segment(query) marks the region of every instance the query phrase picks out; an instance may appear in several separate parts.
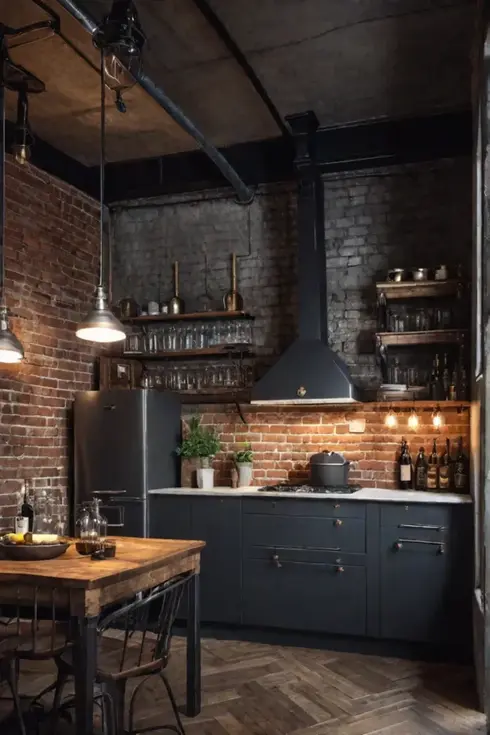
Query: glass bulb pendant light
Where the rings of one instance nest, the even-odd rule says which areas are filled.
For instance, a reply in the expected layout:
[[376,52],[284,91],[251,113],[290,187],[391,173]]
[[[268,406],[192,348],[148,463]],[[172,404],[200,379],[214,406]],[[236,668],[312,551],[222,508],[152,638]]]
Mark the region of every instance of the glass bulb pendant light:
[[14,140],[11,149],[16,161],[22,166],[31,158],[31,150],[34,140],[29,123],[28,114],[28,97],[26,87],[21,87],[18,92],[17,118],[14,130]]
[[142,51],[147,39],[140,24],[136,8],[132,0],[114,0],[110,12],[104,19],[93,35],[93,42],[96,47],[104,50],[104,64],[105,82],[110,89],[116,92],[116,106],[120,112],[125,112],[126,108],[122,96],[124,92],[133,87],[136,81],[134,76],[141,70],[142,56]]
[[101,127],[100,150],[100,218],[99,241],[99,283],[96,290],[95,301],[95,307],[78,326],[76,333],[77,337],[84,340],[102,343],[110,343],[122,340],[126,337],[123,325],[114,315],[109,308],[107,294],[103,283],[104,269],[104,200],[105,178],[105,94],[104,53],[102,49],[101,54]]
[[9,328],[8,312],[5,297],[5,90],[3,73],[4,69],[4,39],[1,39],[2,50],[0,61],[2,65],[0,70],[2,74],[0,81],[0,113],[1,117],[0,126],[1,135],[0,148],[0,294],[1,298],[0,303],[0,363],[19,363],[24,357],[24,351],[21,343]]

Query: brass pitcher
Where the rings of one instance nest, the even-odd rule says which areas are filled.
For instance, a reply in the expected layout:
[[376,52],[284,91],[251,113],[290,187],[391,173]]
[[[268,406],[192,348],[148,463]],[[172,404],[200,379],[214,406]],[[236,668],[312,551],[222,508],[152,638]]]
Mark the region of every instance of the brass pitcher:
[[177,315],[184,313],[185,309],[185,305],[183,300],[179,296],[179,264],[176,260],[173,265],[174,287],[174,295],[169,302],[168,306],[168,310],[169,314]]
[[243,299],[237,290],[237,261],[236,254],[232,252],[231,260],[232,258],[232,266],[231,289],[223,298],[223,304],[226,311],[241,311],[243,308]]

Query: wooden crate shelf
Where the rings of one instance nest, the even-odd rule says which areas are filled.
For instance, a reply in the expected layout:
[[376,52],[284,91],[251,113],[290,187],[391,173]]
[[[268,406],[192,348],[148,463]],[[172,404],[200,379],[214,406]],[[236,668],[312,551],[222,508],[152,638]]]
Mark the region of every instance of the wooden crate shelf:
[[449,279],[451,280],[439,281],[430,280],[424,281],[381,282],[376,283],[377,294],[383,293],[387,299],[433,298],[452,296],[456,295],[461,282],[456,279]]
[[445,329],[447,330],[435,330],[407,332],[380,332],[376,333],[376,337],[384,346],[409,346],[439,344],[460,344],[465,342],[467,337],[467,330]]

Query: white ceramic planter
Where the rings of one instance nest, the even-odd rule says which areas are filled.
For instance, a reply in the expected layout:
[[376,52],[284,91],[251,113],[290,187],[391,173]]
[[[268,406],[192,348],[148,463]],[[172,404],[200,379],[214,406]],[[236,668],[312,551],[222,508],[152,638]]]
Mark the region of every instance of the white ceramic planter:
[[239,487],[246,487],[250,486],[252,480],[253,470],[253,463],[237,463],[238,473],[238,481]]
[[199,468],[196,470],[197,476],[197,480],[198,488],[206,490],[214,489],[214,468]]

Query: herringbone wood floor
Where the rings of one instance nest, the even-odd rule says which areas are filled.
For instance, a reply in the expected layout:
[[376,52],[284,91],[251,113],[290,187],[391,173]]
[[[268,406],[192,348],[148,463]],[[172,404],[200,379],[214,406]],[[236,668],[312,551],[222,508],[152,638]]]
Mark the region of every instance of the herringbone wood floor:
[[[414,662],[397,659],[241,642],[204,639],[203,644],[203,708],[199,718],[184,719],[187,735],[375,735],[472,735],[485,732],[484,717],[477,711],[471,669],[463,667]],[[137,724],[142,727],[172,721],[164,691],[158,681],[149,681],[138,697]],[[175,638],[168,675],[180,705],[185,697],[185,640]],[[21,683],[22,692],[36,694],[49,682],[50,672],[45,664],[25,663]]]

